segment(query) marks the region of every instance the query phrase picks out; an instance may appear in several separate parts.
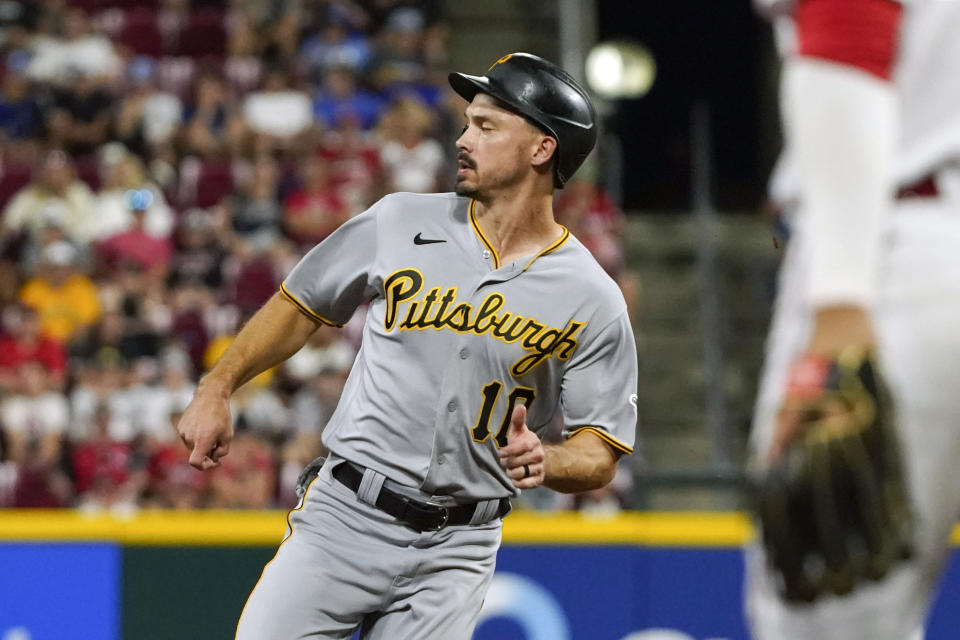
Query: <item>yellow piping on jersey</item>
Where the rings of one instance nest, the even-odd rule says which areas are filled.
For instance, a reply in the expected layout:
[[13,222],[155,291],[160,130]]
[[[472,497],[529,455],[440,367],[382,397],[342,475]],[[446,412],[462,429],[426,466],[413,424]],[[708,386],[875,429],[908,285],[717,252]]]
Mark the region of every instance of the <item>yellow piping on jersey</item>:
[[469,207],[469,216],[471,224],[479,238],[491,253],[494,263],[494,268],[499,269],[501,265],[499,256],[492,244],[487,238],[481,228],[476,218],[475,213],[476,200],[471,200]]
[[587,426],[577,428],[571,432],[567,439],[583,432],[590,432],[598,436],[608,444],[618,450],[628,454],[633,453],[633,448],[618,440],[611,435],[606,431],[597,427],[591,426]]
[[286,288],[284,283],[281,283],[280,288],[281,294],[298,308],[299,310],[310,318],[323,324],[336,327],[342,327],[344,323],[336,323],[325,318],[316,313],[298,299]]
[[524,268],[524,271],[530,267],[538,258],[549,254],[555,251],[563,245],[570,237],[570,233],[568,229],[562,225],[560,225],[563,230],[563,232],[560,238],[531,259]]
[[[499,255],[491,243],[482,230],[476,217],[475,210],[476,201],[471,199],[469,207],[469,215],[471,224],[481,241],[491,253],[494,261],[494,265],[495,269],[499,269],[501,264]],[[563,245],[570,238],[570,233],[568,229],[562,225],[560,225],[563,230],[561,237],[537,254],[524,266],[523,271],[527,270],[538,258],[549,254],[555,251]]]

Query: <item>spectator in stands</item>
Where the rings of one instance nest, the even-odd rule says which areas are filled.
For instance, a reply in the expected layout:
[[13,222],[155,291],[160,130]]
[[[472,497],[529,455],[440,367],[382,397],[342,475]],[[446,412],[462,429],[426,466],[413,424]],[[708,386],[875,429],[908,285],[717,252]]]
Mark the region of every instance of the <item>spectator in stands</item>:
[[242,111],[244,121],[253,137],[252,146],[256,152],[268,152],[278,149],[288,149],[296,146],[302,136],[310,130],[313,124],[312,103],[307,93],[293,87],[291,80],[285,72],[276,68],[268,71],[264,77],[261,89],[247,95],[243,102]]
[[[42,261],[42,255],[45,248],[50,245],[59,242],[65,242],[76,247],[69,237],[65,228],[66,211],[62,203],[52,199],[44,205],[35,224],[39,231],[33,235],[24,237],[22,247],[20,263],[25,273],[34,273]],[[80,251],[80,262],[86,262],[86,248]]]
[[101,311],[95,284],[77,269],[77,249],[65,242],[58,242],[44,248],[42,266],[38,274],[27,281],[21,290],[20,297],[23,303],[37,310],[40,316],[42,329],[48,336],[62,343],[68,343],[82,336],[91,325],[98,320]]
[[182,413],[192,399],[196,386],[192,380],[193,370],[188,354],[178,347],[166,350],[160,358],[161,376],[159,383],[153,386],[153,397],[150,405],[155,408],[145,412],[144,432],[152,439],[162,442],[168,442],[175,439],[176,432],[170,429],[169,417],[175,413]]
[[[214,326],[211,317],[218,308],[214,292],[196,283],[186,283],[171,291],[171,307],[173,315],[170,336],[178,341],[185,348],[191,359],[194,371],[204,371],[205,357],[211,344],[210,339],[222,327]],[[226,329],[231,332],[236,331],[236,326],[231,326]],[[222,350],[217,356],[222,355]]]
[[392,97],[398,97],[404,93],[415,92],[422,99],[430,104],[434,104],[439,93],[436,88],[426,85],[427,70],[423,47],[424,31],[426,24],[426,17],[418,6],[400,6],[392,9],[387,15],[382,31],[379,35],[378,47],[371,66],[370,75],[374,88]]
[[103,348],[113,349],[125,359],[132,361],[142,357],[155,357],[160,351],[164,335],[168,333],[172,325],[172,311],[169,307],[164,281],[157,275],[146,272],[136,264],[125,262],[108,271],[102,270],[97,281],[99,298],[103,309],[101,320],[88,331],[85,339],[71,345],[71,354],[80,358],[95,358]]
[[319,85],[329,78],[329,74],[338,69],[355,73],[362,73],[370,62],[372,51],[367,38],[364,34],[352,30],[351,16],[335,3],[325,5],[327,15],[323,18],[321,27],[317,33],[305,39],[300,49],[299,57],[305,72],[312,84]]
[[[92,436],[94,418],[98,405],[109,405],[115,391],[120,388],[123,372],[119,350],[110,346],[105,346],[91,354],[78,354],[71,368],[75,381],[68,395],[70,411],[70,422],[67,434],[70,441],[76,443],[84,441]],[[114,424],[115,417],[111,414],[110,434],[129,438],[130,434],[125,426]]]
[[147,482],[146,459],[138,452],[134,442],[114,438],[110,431],[111,418],[109,406],[102,403],[95,408],[92,424],[92,432],[89,438],[74,447],[71,461],[79,509],[92,509],[132,510],[136,508],[138,499]]
[[292,427],[287,433],[286,441],[281,446],[281,464],[278,493],[281,504],[285,506],[295,502],[294,489],[298,473],[310,460],[325,453],[320,439],[324,428],[332,415],[342,392],[352,363],[354,350],[344,339],[340,330],[328,327],[320,327],[321,337],[305,348],[308,352],[293,362],[293,358],[285,364],[287,374],[301,385],[291,399],[288,419]]
[[254,253],[249,248],[238,245],[235,257],[235,274],[228,287],[228,300],[238,311],[241,317],[248,318],[268,300],[278,290],[282,277],[272,251],[264,253]]
[[[191,467],[188,462],[188,455],[181,443],[177,442],[161,446],[150,458],[148,462],[149,481],[145,494],[144,506],[184,510],[204,507],[209,476]],[[182,413],[175,413],[170,416],[170,429],[173,433]]]
[[112,43],[108,38],[93,32],[88,16],[82,8],[77,7],[67,9],[61,34],[51,36],[39,35],[32,40],[31,45],[33,56],[27,70],[29,75],[36,80],[57,82],[72,74],[76,74],[83,77],[109,79],[117,75],[121,69],[121,62],[115,51]]
[[228,20],[230,26],[227,45],[227,57],[223,66],[223,73],[230,88],[236,93],[242,95],[256,89],[262,79],[264,64],[263,50],[266,43],[247,12],[242,10],[234,10]]
[[183,215],[176,238],[176,250],[173,255],[168,277],[168,284],[174,288],[189,284],[205,286],[215,290],[220,288],[223,283],[223,265],[226,258],[225,239],[218,233],[212,213],[201,209],[191,209]]
[[344,222],[349,216],[346,204],[331,183],[327,163],[320,157],[312,155],[304,159],[301,164],[300,174],[301,186],[290,194],[284,202],[284,225],[288,237],[303,248],[309,248],[321,241]]
[[132,152],[142,157],[161,157],[172,161],[174,159],[171,144],[183,119],[183,106],[179,98],[173,94],[158,90],[155,84],[155,64],[151,58],[139,56],[130,62],[127,71],[130,87],[120,103],[114,126],[115,136]]
[[184,155],[196,155],[206,158],[214,158],[222,156],[229,150],[238,150],[242,141],[243,125],[242,120],[237,117],[235,106],[229,98],[226,85],[221,77],[211,72],[201,72],[194,81],[191,104],[186,108],[182,143]]
[[69,420],[68,406],[63,394],[48,389],[45,367],[38,361],[24,361],[20,366],[21,389],[19,393],[8,395],[0,404],[0,418],[4,427],[6,443],[7,458],[17,466],[18,472],[14,506],[27,507],[42,507],[65,506],[71,492],[69,483],[58,467],[63,447],[63,436]]
[[429,76],[440,75],[439,81],[435,83],[444,87],[448,86],[444,80],[450,65],[449,42],[452,36],[452,30],[447,23],[437,20],[427,26],[421,45]]
[[625,261],[620,239],[623,228],[623,214],[609,196],[591,181],[580,179],[569,184],[556,195],[555,210],[558,221],[569,229],[591,252],[607,273],[616,278],[623,269]]
[[76,178],[72,164],[63,151],[51,151],[46,155],[38,179],[32,182],[15,194],[4,211],[2,225],[4,232],[26,232],[38,241],[44,232],[50,219],[44,215],[51,203],[55,204],[60,218],[60,223],[70,240],[84,246],[96,237],[96,224],[97,214],[94,207],[94,197],[88,186]]
[[285,374],[300,384],[304,384],[325,371],[349,371],[353,363],[356,354],[355,350],[342,334],[341,329],[321,324],[302,349],[288,359],[284,364]]
[[172,246],[169,240],[151,235],[146,228],[146,219],[149,211],[153,205],[153,192],[146,189],[131,189],[124,192],[124,206],[132,216],[132,225],[128,230],[112,235],[97,245],[97,253],[100,263],[109,270],[124,266],[136,268],[147,273],[149,277],[165,278],[172,252]]
[[315,118],[328,128],[334,127],[345,118],[350,118],[364,130],[371,129],[379,119],[385,107],[384,100],[377,94],[358,87],[355,72],[350,66],[338,65],[330,68],[325,76],[320,89],[314,98],[313,111]]
[[387,175],[390,191],[433,192],[438,190],[441,171],[444,167],[444,153],[439,143],[426,135],[432,126],[432,115],[423,103],[413,97],[404,97],[394,103],[381,120],[381,134],[382,138],[381,155]]
[[20,375],[19,370],[21,365],[28,362],[35,362],[41,364],[46,374],[46,388],[50,391],[61,391],[64,385],[66,369],[66,353],[63,346],[43,334],[39,317],[35,310],[24,305],[15,305],[3,310],[3,333],[0,337],[0,392],[21,392],[23,388],[23,380]]
[[283,214],[280,204],[278,187],[279,169],[276,162],[271,157],[259,157],[253,164],[249,183],[235,194],[233,201],[232,227],[235,232],[242,240],[250,245],[254,252],[262,252],[266,250],[281,237]]
[[77,67],[70,67],[66,73],[66,79],[63,84],[54,88],[52,104],[46,114],[46,124],[50,141],[55,145],[63,148],[75,155],[82,155],[91,153],[108,140],[113,106],[113,98],[104,85],[96,79]]
[[286,440],[294,433],[294,425],[291,419],[289,404],[289,398],[286,393],[281,393],[278,382],[281,378],[278,370],[274,370],[269,384],[256,383],[247,387],[231,403],[231,409],[236,418],[237,425],[263,439],[278,443]]
[[626,268],[626,261],[621,239],[624,221],[623,213],[608,195],[593,182],[586,180],[577,180],[567,185],[565,189],[557,194],[554,209],[557,221],[567,227],[588,249],[603,268],[619,285],[631,314],[635,313],[639,297],[639,281],[636,274]]
[[42,8],[39,3],[20,1],[18,2],[10,2],[5,8],[4,12],[0,13],[0,27],[5,33],[5,37],[13,47],[23,46],[29,33],[36,30],[36,23]]
[[176,218],[167,202],[162,190],[147,177],[142,161],[119,143],[111,143],[100,149],[100,169],[103,180],[103,185],[97,196],[96,207],[98,226],[96,237],[100,240],[131,229],[135,222],[135,213],[130,209],[129,190],[144,190],[149,192],[152,200],[143,223],[145,232],[154,238],[165,239],[170,238]]
[[116,440],[133,441],[141,435],[141,421],[144,410],[144,400],[148,393],[145,388],[145,380],[149,374],[144,368],[145,359],[129,359],[122,357],[117,360],[110,379],[111,387],[106,403],[110,411],[110,437]]
[[291,408],[292,413],[291,417],[293,426],[298,432],[305,431],[318,434],[322,431],[333,412],[343,390],[350,367],[342,368],[339,363],[331,361],[324,364],[315,376],[303,381],[303,385],[292,399]]
[[351,216],[363,211],[386,193],[385,174],[378,147],[360,129],[356,120],[351,117],[340,118],[336,128],[327,131],[322,138],[319,153],[321,157],[327,161],[331,175],[331,181],[347,204]]
[[[328,453],[321,441],[322,432],[330,417],[329,406],[330,398],[342,391],[341,377],[338,372],[331,370],[322,373],[318,378],[313,380],[294,396],[291,409],[293,429],[286,441],[280,444],[280,465],[278,481],[278,501],[282,507],[296,503],[295,488],[299,471],[314,458]],[[322,386],[325,390],[323,400],[313,397],[316,390]],[[313,413],[318,407],[322,409],[321,413]]]
[[248,431],[239,430],[231,443],[231,460],[225,460],[223,465],[211,474],[209,504],[210,508],[229,509],[264,509],[272,506],[276,482],[276,471],[269,445],[264,441]]
[[16,51],[6,57],[5,70],[0,88],[0,130],[7,141],[16,141],[38,137],[42,133],[43,115],[39,103],[31,89],[29,77],[24,73],[29,56],[24,52]]

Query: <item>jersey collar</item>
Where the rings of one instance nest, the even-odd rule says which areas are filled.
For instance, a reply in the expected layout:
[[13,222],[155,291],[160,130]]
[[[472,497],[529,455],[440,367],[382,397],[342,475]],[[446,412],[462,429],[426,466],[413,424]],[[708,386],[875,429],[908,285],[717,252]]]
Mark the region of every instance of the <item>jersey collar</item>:
[[[475,214],[476,200],[471,199],[469,205],[469,220],[471,225],[481,242],[490,252],[494,262],[494,270],[499,269],[501,265],[500,257],[480,226]],[[570,231],[562,225],[563,232],[557,240],[532,257],[526,264],[521,271],[525,271],[539,258],[555,251],[561,247],[570,238]]]

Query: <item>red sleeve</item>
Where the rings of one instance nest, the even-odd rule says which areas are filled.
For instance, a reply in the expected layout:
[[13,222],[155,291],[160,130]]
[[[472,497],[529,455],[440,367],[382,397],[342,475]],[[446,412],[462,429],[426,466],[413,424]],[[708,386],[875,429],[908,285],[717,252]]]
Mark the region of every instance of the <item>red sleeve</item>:
[[12,368],[18,365],[23,359],[19,346],[13,338],[4,336],[0,338],[0,368]]
[[799,0],[794,15],[797,28],[799,54],[803,56],[824,59],[859,68],[885,80],[889,80],[896,57],[899,29],[903,8],[901,4],[893,0]]
[[62,373],[66,368],[66,358],[64,346],[54,341],[44,338],[39,346],[38,352],[38,356],[51,372]]

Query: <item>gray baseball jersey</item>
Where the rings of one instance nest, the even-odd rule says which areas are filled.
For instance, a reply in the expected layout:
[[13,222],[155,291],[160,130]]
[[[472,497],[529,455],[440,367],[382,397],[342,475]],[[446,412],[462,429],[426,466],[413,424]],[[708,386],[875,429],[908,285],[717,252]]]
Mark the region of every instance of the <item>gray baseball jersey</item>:
[[560,239],[537,254],[504,265],[476,222],[474,201],[451,194],[398,193],[386,197],[344,225],[308,253],[283,282],[281,292],[306,315],[335,326],[346,322],[361,303],[371,302],[360,349],[337,408],[323,434],[323,443],[337,455],[375,470],[400,483],[465,502],[516,495],[517,491],[498,462],[497,449],[506,444],[512,410],[518,402],[527,405],[527,425],[540,436],[556,410],[562,411],[565,437],[588,429],[618,450],[631,453],[635,435],[637,363],[634,339],[621,292],[578,240],[565,231]]

